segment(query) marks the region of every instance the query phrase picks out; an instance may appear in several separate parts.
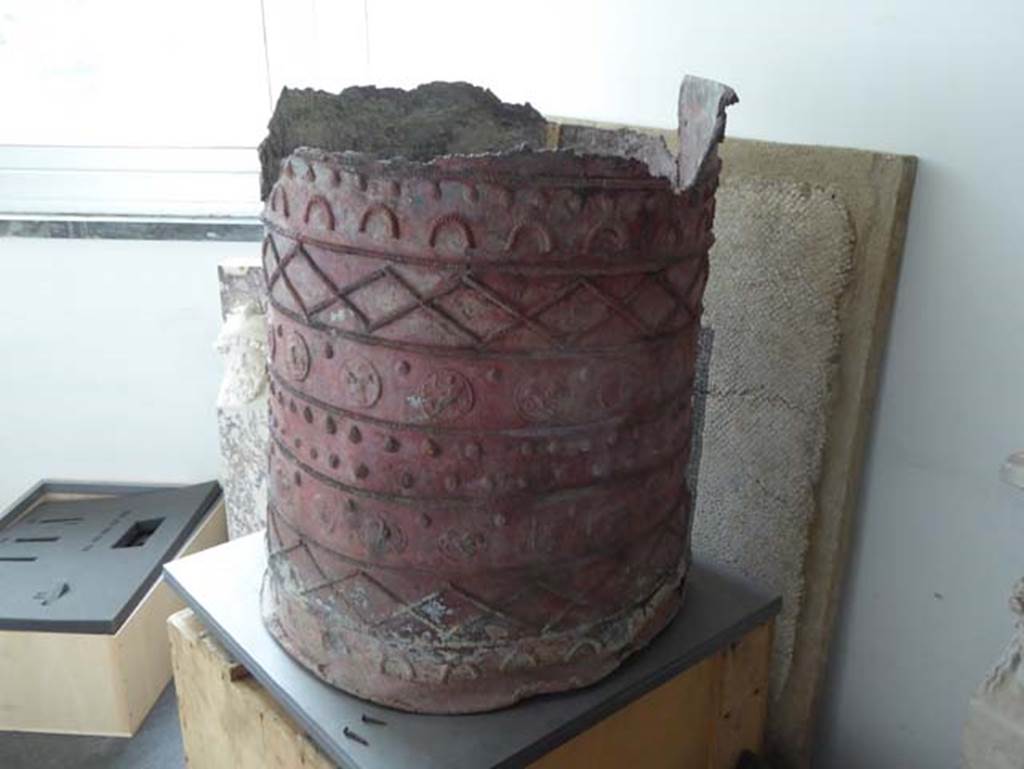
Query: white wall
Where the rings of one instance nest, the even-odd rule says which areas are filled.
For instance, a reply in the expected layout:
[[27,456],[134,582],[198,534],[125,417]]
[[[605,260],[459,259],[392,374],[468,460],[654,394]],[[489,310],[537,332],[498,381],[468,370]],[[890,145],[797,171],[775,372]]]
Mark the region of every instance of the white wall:
[[[922,0],[849,2],[619,2],[413,3],[368,0],[367,65],[338,76],[337,86],[360,80],[405,86],[432,79],[472,79],[509,100],[529,100],[546,113],[667,126],[674,124],[675,88],[683,71],[717,78],[735,87],[743,101],[730,113],[730,134],[780,141],[844,145],[916,154],[922,160],[867,473],[816,768],[937,769],[956,767],[965,702],[1010,633],[1005,597],[1012,581],[1024,571],[1024,497],[997,483],[995,469],[1009,451],[1024,444],[1024,410],[1021,406],[1024,262],[1019,255],[1024,75],[1024,3],[991,1],[972,4]],[[221,367],[210,347],[218,326],[215,263],[219,256],[251,252],[253,245],[7,240],[0,240],[4,287],[0,313],[0,497],[8,498],[40,475],[200,480],[217,471],[212,404]],[[322,24],[306,31],[323,37],[332,31]]]
[[214,404],[221,372],[220,361],[212,346],[220,325],[217,264],[221,257],[252,253],[257,243],[159,242],[0,238],[0,262],[3,286],[0,303],[0,503],[5,505],[41,477],[198,482],[216,477],[219,459]]

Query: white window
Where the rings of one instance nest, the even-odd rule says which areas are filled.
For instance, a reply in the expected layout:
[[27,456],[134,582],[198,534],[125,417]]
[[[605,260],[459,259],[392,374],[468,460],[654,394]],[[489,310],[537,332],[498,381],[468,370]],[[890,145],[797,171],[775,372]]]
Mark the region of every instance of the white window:
[[257,146],[265,134],[274,101],[282,85],[321,87],[335,91],[364,79],[366,62],[365,0],[4,0],[0,0],[0,115],[0,214],[101,214],[223,216],[253,215],[259,211]]

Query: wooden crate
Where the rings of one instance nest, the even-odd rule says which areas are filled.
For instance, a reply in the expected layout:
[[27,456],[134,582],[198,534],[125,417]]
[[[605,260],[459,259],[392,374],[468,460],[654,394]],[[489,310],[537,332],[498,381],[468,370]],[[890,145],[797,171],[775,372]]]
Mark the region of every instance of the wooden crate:
[[[741,639],[700,662],[530,765],[535,769],[633,769],[734,769],[743,750],[760,751],[767,706],[767,679],[773,627],[771,622],[756,627]],[[298,767],[328,769],[332,764],[255,679],[236,663],[187,608],[168,619],[173,665],[185,750],[190,769]]]
[[[70,633],[0,630],[0,730],[115,736],[132,736],[172,677],[166,630],[167,618],[185,606],[175,592],[160,579],[154,584],[115,634]],[[206,515],[179,551],[177,557],[194,553],[227,540],[224,505],[221,499]]]

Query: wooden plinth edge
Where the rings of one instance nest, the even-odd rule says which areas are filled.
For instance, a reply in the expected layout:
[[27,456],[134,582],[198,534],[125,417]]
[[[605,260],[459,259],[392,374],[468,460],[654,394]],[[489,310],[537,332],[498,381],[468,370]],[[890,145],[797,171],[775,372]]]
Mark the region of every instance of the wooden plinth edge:
[[219,769],[223,767],[245,767],[251,769],[278,767],[302,767],[306,769],[331,769],[333,765],[295,724],[256,680],[238,671],[240,667],[211,636],[190,610],[186,609],[171,616],[167,621],[171,647],[171,655],[185,752],[189,769]]

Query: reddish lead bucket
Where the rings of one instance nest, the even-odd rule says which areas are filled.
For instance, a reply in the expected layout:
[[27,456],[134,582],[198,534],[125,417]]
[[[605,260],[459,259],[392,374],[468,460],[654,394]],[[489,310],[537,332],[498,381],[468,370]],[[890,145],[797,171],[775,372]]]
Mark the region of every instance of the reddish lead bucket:
[[666,626],[678,609],[689,558],[690,505],[684,477],[690,440],[690,399],[719,165],[715,150],[733,92],[720,85],[688,78],[681,92],[680,159],[671,158],[674,179],[652,174],[640,161],[564,150],[444,157],[421,163],[301,149],[287,159],[267,201],[263,253],[271,306],[271,477],[264,615],[268,628],[289,653],[324,680],[361,697],[408,711],[454,713],[495,709],[529,696],[587,685],[604,676]]

